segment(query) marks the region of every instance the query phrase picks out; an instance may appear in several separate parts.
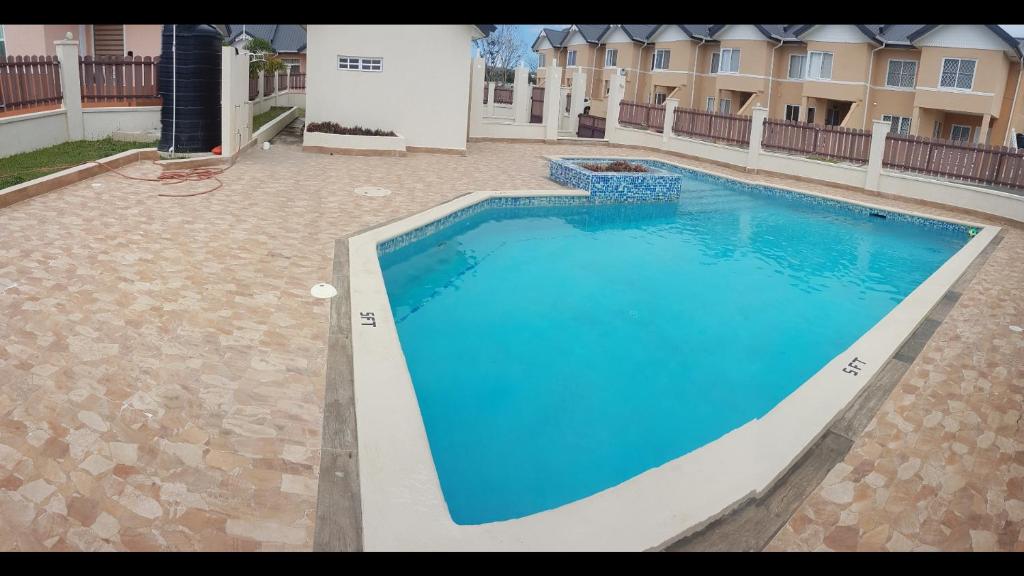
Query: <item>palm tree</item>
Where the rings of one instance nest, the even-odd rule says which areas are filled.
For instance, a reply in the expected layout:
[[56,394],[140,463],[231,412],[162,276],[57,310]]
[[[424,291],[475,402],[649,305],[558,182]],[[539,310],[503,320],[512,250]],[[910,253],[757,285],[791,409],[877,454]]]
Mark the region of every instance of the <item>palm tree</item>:
[[270,42],[264,39],[258,38],[252,38],[245,44],[244,49],[261,57],[250,60],[249,71],[250,78],[255,78],[259,76],[260,72],[267,74],[275,75],[286,68],[283,61],[277,56]]

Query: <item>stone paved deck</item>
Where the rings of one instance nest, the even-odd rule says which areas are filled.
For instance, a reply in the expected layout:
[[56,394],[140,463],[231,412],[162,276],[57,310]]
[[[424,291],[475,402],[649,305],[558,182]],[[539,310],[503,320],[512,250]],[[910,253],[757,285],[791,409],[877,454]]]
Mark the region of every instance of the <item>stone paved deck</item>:
[[[372,225],[405,216],[469,191],[552,188],[543,154],[664,155],[621,148],[568,145],[473,143],[467,157],[415,154],[402,158],[366,158],[303,153],[288,144],[249,152],[223,177],[223,189],[190,199],[157,197],[167,187],[105,175],[0,210],[0,550],[307,550],[312,548],[329,305],[309,297],[310,285],[329,279],[334,239]],[[1021,549],[1024,518],[1023,334],[1010,332],[1008,324],[1024,325],[1024,233],[1009,228],[1005,238],[851,452],[771,543],[770,549],[870,548]],[[913,205],[802,183],[805,188],[902,207]],[[382,186],[394,193],[377,199],[351,193],[356,186]],[[124,169],[134,175],[155,175],[154,166],[144,162]],[[206,184],[182,184],[172,191],[201,190]],[[936,215],[952,212],[913,206]]]

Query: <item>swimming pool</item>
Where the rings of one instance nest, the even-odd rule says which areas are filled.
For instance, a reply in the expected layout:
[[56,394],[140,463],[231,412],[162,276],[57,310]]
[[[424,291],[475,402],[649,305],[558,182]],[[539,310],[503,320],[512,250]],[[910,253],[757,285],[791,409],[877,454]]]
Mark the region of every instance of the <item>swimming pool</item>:
[[583,499],[687,454],[764,415],[863,335],[970,240],[966,226],[732,181],[657,161],[643,160],[658,172],[676,174],[682,191],[675,202],[598,203],[591,198],[500,198],[472,205],[435,224],[386,241],[379,245],[380,269],[448,512],[455,524],[470,525],[520,518]]

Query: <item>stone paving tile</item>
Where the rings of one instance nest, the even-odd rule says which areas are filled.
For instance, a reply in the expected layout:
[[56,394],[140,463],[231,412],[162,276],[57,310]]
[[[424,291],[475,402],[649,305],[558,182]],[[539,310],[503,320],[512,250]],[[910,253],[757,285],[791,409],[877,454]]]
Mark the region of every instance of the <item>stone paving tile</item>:
[[[190,198],[165,198],[156,194],[200,191],[208,182],[169,187],[105,174],[0,211],[0,550],[310,550],[312,543],[329,305],[308,295],[311,285],[329,279],[334,240],[363,228],[411,214],[469,191],[558,188],[548,178],[544,154],[655,156],[711,168],[700,162],[623,148],[568,145],[472,143],[466,157],[414,154],[401,158],[331,156],[306,153],[286,144],[248,152],[224,176],[221,190]],[[1012,228],[855,447],[776,538],[769,549],[1024,549],[1024,457],[1021,427],[1024,335],[1008,331],[1007,324],[1022,324],[1024,235]],[[795,186],[937,214],[955,213],[801,182]],[[380,186],[394,192],[380,199],[353,194],[358,186]],[[157,174],[155,166],[141,162],[122,171],[138,176]],[[762,181],[785,183],[781,178],[757,176]]]

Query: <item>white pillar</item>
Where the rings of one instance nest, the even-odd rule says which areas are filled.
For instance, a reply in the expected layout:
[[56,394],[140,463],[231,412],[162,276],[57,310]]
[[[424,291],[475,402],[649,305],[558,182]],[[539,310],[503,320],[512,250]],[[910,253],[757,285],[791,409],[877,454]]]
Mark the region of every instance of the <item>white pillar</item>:
[[262,100],[266,96],[265,91],[265,74],[263,70],[258,73],[258,91],[257,100]]
[[610,74],[609,85],[609,93],[607,99],[606,126],[605,138],[611,141],[616,134],[619,127],[618,121],[620,104],[623,99],[625,91],[625,83],[617,68],[613,68],[605,73],[606,79]]
[[559,124],[561,116],[561,111],[560,106],[562,106],[561,91],[561,82],[562,68],[552,65],[547,68],[545,84],[544,116],[543,120],[545,127],[545,140],[551,142],[557,141]]
[[761,146],[765,119],[767,118],[768,112],[767,108],[759,106],[755,106],[752,111],[750,139],[748,148],[747,167],[747,171],[752,172],[756,172],[759,166],[759,158],[761,151]]
[[980,132],[978,138],[978,143],[984,145],[988,145],[988,138],[989,128],[991,120],[991,114],[984,114],[980,128]]
[[513,118],[515,123],[529,123],[530,118],[531,96],[532,88],[529,83],[529,73],[526,67],[520,64],[515,71],[513,90]]
[[479,135],[482,123],[482,118],[484,113],[483,96],[483,82],[485,70],[484,58],[476,58],[472,60],[471,75],[470,105],[469,118],[469,137],[475,137]]
[[886,139],[891,127],[890,121],[874,120],[872,126],[872,131],[865,187],[867,190],[878,191],[879,187],[880,173],[882,168]]
[[488,82],[488,96],[487,107],[486,112],[488,117],[494,117],[495,115],[494,109],[496,97],[495,96],[496,83],[492,81],[493,82]]
[[573,76],[573,83],[574,87],[571,92],[570,111],[570,128],[575,134],[578,130],[579,115],[583,113],[585,94],[586,94],[587,78],[586,74],[582,68],[577,68]]
[[69,139],[73,141],[84,139],[84,123],[82,109],[82,100],[79,71],[79,42],[69,38],[54,42],[59,65],[61,84],[63,95],[63,106],[66,112],[66,120]]
[[679,104],[679,100],[674,98],[669,98],[665,100],[665,112],[662,136],[663,142],[667,142],[671,134],[672,136],[672,128],[674,121],[674,113]]

